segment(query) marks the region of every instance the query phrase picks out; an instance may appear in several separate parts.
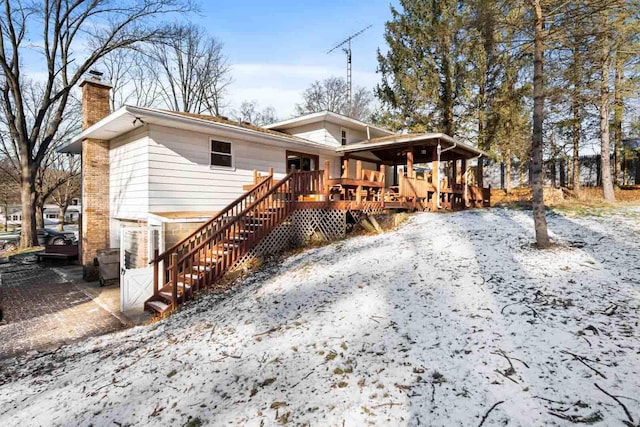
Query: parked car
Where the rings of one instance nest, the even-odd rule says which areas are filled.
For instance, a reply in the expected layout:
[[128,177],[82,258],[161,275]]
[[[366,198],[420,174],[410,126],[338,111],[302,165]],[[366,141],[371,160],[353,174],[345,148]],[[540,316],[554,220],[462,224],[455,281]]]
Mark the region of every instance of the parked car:
[[[70,231],[65,231],[61,232],[47,228],[40,229],[37,229],[37,235],[39,246],[52,245],[60,245],[77,244],[77,239],[75,233]],[[0,249],[4,251],[9,251],[17,248],[20,240],[20,229],[17,229],[12,232],[4,233],[0,233]]]

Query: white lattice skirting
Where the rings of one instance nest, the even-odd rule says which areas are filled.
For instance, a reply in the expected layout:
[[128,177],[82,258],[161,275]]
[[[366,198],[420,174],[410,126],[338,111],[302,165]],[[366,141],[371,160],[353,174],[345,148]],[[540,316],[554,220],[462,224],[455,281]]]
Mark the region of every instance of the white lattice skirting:
[[293,246],[304,245],[316,241],[330,241],[342,238],[346,235],[346,211],[338,210],[312,209],[295,210],[283,223],[266,236],[260,243],[239,261],[237,265],[241,265],[255,258],[273,255]]

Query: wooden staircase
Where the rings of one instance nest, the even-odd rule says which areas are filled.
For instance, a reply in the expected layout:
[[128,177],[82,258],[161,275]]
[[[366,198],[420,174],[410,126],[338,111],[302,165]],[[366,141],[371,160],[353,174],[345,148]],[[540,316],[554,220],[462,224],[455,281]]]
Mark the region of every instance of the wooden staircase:
[[144,303],[146,309],[161,314],[174,309],[179,305],[192,298],[198,290],[209,287],[235,266],[266,236],[283,222],[295,209],[299,197],[324,191],[325,171],[299,172],[293,170],[279,182],[274,181],[272,171],[267,177],[257,177],[255,186],[229,205],[225,209],[180,242],[160,255],[157,251],[152,262],[154,275],[153,279],[154,295]]

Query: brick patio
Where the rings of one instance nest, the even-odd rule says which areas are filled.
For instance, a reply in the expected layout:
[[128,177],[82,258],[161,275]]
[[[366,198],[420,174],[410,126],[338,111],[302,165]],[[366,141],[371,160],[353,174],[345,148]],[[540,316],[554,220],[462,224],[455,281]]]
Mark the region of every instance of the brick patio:
[[0,272],[3,291],[2,301],[4,312],[4,320],[0,325],[0,359],[16,356],[29,352],[52,350],[60,346],[92,336],[99,335],[119,330],[126,327],[123,323],[95,302],[73,283],[64,283],[65,279],[55,269],[41,267],[37,265],[25,265],[13,264],[1,266]]

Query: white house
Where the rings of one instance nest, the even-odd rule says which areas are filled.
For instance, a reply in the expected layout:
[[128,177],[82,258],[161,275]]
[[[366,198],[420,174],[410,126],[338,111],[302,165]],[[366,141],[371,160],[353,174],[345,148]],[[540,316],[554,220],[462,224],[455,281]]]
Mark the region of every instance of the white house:
[[[273,174],[268,182],[282,180],[293,167],[298,171],[311,171],[303,184],[307,186],[295,199],[307,207],[348,211],[358,210],[463,208],[471,203],[482,203],[485,196],[470,184],[468,160],[484,155],[482,151],[439,133],[397,134],[382,128],[327,111],[297,117],[262,127],[223,118],[127,105],[112,113],[108,112],[110,87],[94,77],[83,82],[83,131],[60,151],[83,155],[81,255],[88,277],[92,276],[91,266],[97,250],[130,246],[122,261],[143,268],[153,256],[153,249],[164,252],[215,215],[227,212],[228,206],[240,198],[266,175]],[[128,244],[124,231],[131,229],[153,230],[144,243]],[[229,214],[227,219],[234,220],[238,217]]]

